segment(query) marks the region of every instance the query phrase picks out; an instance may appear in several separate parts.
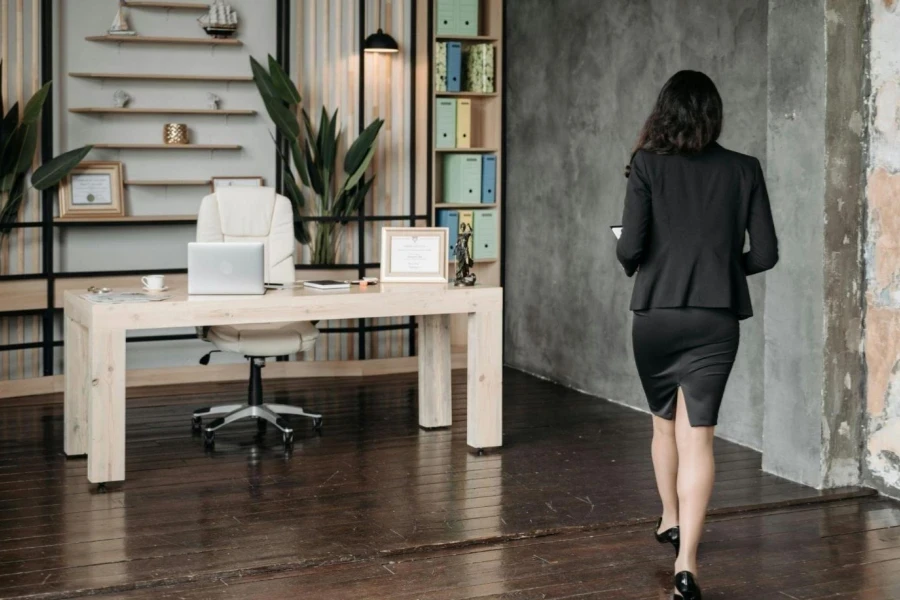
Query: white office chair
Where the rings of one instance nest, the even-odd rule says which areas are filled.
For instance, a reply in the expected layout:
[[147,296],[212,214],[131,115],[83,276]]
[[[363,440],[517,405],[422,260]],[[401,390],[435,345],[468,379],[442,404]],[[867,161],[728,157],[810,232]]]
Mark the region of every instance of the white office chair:
[[[212,448],[215,443],[215,431],[227,424],[246,418],[256,418],[259,434],[265,433],[267,423],[271,423],[281,431],[285,449],[290,450],[293,444],[293,429],[283,415],[294,415],[313,419],[313,428],[321,431],[322,415],[305,412],[302,408],[288,405],[263,403],[261,370],[267,357],[280,357],[312,349],[320,331],[310,322],[289,323],[213,326],[199,332],[201,337],[215,345],[218,351],[240,353],[250,360],[249,400],[247,405],[235,404],[201,408],[193,412],[192,427],[195,432],[203,431],[205,447]],[[263,242],[265,246],[265,282],[270,283],[293,283],[295,279],[294,248],[294,217],[290,201],[270,188],[224,188],[203,199],[197,220],[197,242]],[[203,427],[203,418],[211,416],[217,417]],[[207,365],[209,358],[208,353],[200,362]]]

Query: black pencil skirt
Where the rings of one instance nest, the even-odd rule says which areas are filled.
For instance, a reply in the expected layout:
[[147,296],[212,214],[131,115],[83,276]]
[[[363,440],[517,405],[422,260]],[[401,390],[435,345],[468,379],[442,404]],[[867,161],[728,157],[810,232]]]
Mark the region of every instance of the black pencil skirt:
[[690,426],[715,426],[726,385],[738,350],[740,331],[737,316],[728,309],[686,308],[662,308],[634,311],[633,328],[633,346],[636,365],[652,414],[669,420],[674,419],[678,386],[683,389]]

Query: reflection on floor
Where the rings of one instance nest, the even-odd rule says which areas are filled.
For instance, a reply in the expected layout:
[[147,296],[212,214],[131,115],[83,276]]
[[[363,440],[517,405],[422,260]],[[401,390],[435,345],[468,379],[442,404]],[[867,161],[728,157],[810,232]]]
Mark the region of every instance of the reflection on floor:
[[[133,394],[128,407],[127,482],[100,495],[86,482],[84,460],[66,460],[62,454],[62,411],[58,398],[37,399],[0,408],[0,597],[62,598],[101,594],[105,598],[288,598],[464,598],[502,596],[520,598],[660,598],[668,581],[671,557],[649,534],[658,511],[649,456],[649,417],[509,370],[505,374],[504,450],[485,456],[472,456],[465,446],[464,373],[454,373],[454,424],[450,430],[424,432],[417,428],[414,374],[368,379],[329,379],[269,383],[266,392],[279,402],[301,404],[326,416],[323,436],[298,427],[293,455],[285,457],[274,431],[257,443],[252,422],[220,431],[214,453],[204,453],[202,440],[190,434],[190,409],[204,404],[243,401],[244,385],[206,384]],[[718,480],[712,508],[716,516],[703,549],[702,580],[711,598],[782,597],[812,599],[842,591],[871,590],[843,598],[900,598],[900,507],[856,489],[823,494],[761,472],[759,453],[725,442],[717,442]]]

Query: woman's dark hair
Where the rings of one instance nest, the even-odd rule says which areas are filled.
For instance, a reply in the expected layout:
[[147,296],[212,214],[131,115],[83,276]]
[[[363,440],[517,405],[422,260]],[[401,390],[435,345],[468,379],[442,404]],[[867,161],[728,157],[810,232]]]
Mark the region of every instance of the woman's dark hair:
[[[717,139],[721,133],[723,118],[722,100],[713,81],[700,71],[682,70],[673,75],[662,88],[651,113],[644,124],[632,153],[631,161],[639,149],[659,154],[691,154],[700,152]],[[626,171],[626,178],[630,172],[630,161]]]

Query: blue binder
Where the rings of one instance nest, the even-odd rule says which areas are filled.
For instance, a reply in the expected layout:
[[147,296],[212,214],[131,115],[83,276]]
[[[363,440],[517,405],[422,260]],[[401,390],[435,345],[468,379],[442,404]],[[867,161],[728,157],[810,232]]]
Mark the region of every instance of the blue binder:
[[451,92],[457,92],[461,91],[462,79],[462,47],[460,42],[447,42],[447,90]]
[[437,210],[437,227],[445,227],[449,229],[448,242],[449,246],[448,250],[449,252],[448,256],[452,257],[458,236],[459,224],[459,212],[456,210]]
[[482,160],[482,189],[481,202],[487,204],[494,204],[496,201],[496,156],[490,155],[485,155]]

